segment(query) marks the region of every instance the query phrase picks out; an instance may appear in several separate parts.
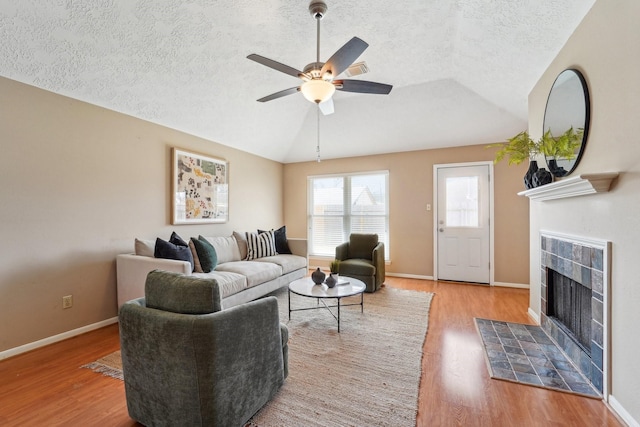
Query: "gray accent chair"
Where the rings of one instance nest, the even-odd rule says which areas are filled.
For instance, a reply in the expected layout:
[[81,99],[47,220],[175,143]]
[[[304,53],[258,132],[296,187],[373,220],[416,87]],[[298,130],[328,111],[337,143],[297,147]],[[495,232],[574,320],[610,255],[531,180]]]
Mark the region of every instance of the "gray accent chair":
[[385,260],[384,243],[378,241],[378,234],[364,234],[352,233],[349,237],[349,241],[341,244],[335,248],[335,258],[340,261],[339,268],[339,274],[361,280],[366,286],[366,292],[374,292],[379,289],[383,285],[385,278]]
[[131,418],[146,426],[242,426],[266,403],[278,392],[288,373],[288,332],[285,325],[280,324],[277,299],[272,296],[222,310],[217,280],[191,277],[177,273],[155,270],[148,274],[145,286],[145,297],[129,301],[120,307],[119,316],[120,339],[127,407]]

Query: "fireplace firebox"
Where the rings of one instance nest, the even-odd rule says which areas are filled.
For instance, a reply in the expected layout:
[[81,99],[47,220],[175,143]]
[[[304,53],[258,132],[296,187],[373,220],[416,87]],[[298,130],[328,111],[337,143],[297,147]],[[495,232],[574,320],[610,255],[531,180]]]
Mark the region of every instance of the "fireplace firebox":
[[558,323],[558,326],[564,330],[570,338],[574,339],[590,357],[591,354],[591,331],[592,315],[591,311],[592,305],[592,291],[590,286],[584,286],[583,284],[552,269],[547,268],[548,307],[547,316],[552,320]]

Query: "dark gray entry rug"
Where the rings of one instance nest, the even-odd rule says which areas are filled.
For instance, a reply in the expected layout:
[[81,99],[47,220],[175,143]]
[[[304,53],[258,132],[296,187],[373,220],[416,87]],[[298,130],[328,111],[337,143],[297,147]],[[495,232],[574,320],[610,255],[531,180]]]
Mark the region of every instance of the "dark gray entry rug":
[[574,366],[559,348],[539,326],[513,323],[485,319],[475,318],[476,326],[484,345],[487,364],[491,378],[503,380],[578,394],[589,397],[598,398],[602,397],[591,385],[588,381]]

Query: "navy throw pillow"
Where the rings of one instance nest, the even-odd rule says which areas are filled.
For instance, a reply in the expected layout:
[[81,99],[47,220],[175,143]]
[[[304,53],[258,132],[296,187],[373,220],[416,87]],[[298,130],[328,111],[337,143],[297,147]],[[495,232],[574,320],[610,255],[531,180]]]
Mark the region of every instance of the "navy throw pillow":
[[173,243],[165,241],[157,237],[154,253],[154,257],[158,258],[180,260],[184,261],[188,261],[191,265],[192,271],[193,269],[194,263],[190,248],[188,246],[180,245]]
[[183,240],[177,233],[173,232],[172,233],[170,237],[169,242],[179,246],[188,246],[188,243]]

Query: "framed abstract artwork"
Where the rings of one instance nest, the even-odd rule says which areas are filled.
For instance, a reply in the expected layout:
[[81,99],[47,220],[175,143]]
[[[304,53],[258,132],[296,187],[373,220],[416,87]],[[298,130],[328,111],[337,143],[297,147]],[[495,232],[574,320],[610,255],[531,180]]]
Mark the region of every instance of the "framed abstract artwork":
[[205,155],[184,151],[173,147],[172,160],[172,224],[222,223],[228,221],[228,163],[223,160],[210,157]]

